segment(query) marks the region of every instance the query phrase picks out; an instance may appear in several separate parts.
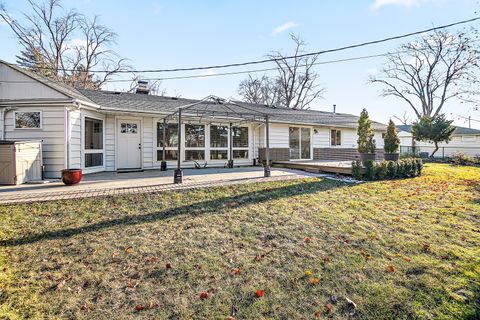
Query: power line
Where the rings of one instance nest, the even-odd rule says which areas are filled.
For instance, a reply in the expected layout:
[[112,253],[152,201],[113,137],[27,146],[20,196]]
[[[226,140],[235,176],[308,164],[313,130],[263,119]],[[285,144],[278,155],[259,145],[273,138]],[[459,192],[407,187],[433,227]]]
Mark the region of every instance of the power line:
[[[261,64],[304,57],[320,55],[321,54],[336,52],[386,42],[399,39],[447,28],[480,20],[480,16],[479,17],[463,20],[440,26],[409,33],[361,43],[325,50],[280,58],[273,58],[237,63],[219,65],[183,68],[163,69],[132,70],[120,70],[115,73],[153,73],[168,72],[191,71],[214,69],[237,67],[251,65]],[[77,70],[60,68],[39,67],[39,69],[73,72]],[[92,70],[91,73],[106,73],[112,71],[104,70]]]
[[[174,80],[185,79],[202,78],[222,76],[254,73],[261,72],[273,71],[277,70],[276,66],[275,68],[271,68],[248,70],[234,72],[230,72],[199,75],[193,75],[170,77],[148,78],[142,78],[139,80],[155,81]],[[389,53],[382,53],[384,54],[379,54],[362,56],[349,58],[317,62],[312,65],[322,65],[338,63],[358,60],[369,59],[371,58],[387,56]],[[17,80],[7,81],[9,80],[1,81],[0,79],[0,83],[25,83],[36,82],[32,80]],[[105,81],[106,83],[123,82],[131,82],[134,80],[128,79],[123,79],[113,80],[114,79]]]

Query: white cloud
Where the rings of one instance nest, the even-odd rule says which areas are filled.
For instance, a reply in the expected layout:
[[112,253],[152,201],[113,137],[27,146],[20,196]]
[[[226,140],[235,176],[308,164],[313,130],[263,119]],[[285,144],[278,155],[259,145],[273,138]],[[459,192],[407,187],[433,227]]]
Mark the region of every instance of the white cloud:
[[278,26],[272,30],[272,35],[274,36],[286,31],[292,28],[298,27],[300,25],[292,21],[290,21],[288,22]]
[[375,2],[371,5],[372,10],[376,10],[380,8],[385,6],[392,5],[407,7],[418,7],[427,2],[431,0],[375,0]]

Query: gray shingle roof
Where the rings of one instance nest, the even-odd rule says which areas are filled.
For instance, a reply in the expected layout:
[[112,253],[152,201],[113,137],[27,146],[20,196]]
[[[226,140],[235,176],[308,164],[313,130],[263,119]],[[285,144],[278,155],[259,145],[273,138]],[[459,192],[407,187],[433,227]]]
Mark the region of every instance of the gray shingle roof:
[[[480,135],[480,130],[457,126],[453,134],[456,135]],[[407,132],[411,132],[412,131],[411,127],[413,126],[411,125],[396,125],[397,129],[403,131]]]
[[[336,113],[312,110],[295,110],[287,108],[280,108],[257,104],[238,102],[237,103],[245,108],[230,104],[226,106],[210,103],[203,103],[192,108],[192,112],[201,112],[206,109],[211,111],[222,112],[232,111],[240,113],[256,114],[258,116],[268,115],[272,121],[293,123],[316,124],[353,128],[357,128],[358,117],[350,114]],[[118,110],[147,112],[170,113],[174,112],[176,108],[181,106],[200,101],[191,99],[166,97],[150,95],[108,91],[99,91],[80,89],[78,90],[89,99],[99,105],[106,108]],[[377,122],[373,122],[374,128],[378,130],[386,130],[386,125]]]

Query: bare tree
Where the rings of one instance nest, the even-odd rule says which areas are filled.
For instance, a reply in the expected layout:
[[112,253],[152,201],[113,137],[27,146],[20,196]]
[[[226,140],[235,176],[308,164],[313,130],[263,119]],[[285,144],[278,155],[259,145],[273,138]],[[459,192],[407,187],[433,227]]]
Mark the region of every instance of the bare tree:
[[[108,48],[115,43],[117,35],[112,31],[98,22],[98,16],[91,20],[73,10],[64,10],[61,4],[61,0],[48,0],[44,3],[28,0],[32,12],[22,14],[22,21],[13,18],[2,4],[0,8],[0,16],[10,27],[23,49],[17,57],[17,63],[43,75],[76,87],[97,89],[119,71],[129,69],[125,59],[120,58],[114,51]],[[96,67],[106,71],[98,75],[92,73]]]
[[412,108],[419,120],[422,116],[434,117],[438,115],[448,100],[455,98],[464,99],[475,94],[473,84],[477,83],[475,72],[478,67],[479,53],[476,48],[474,39],[465,32],[460,32],[453,34],[446,31],[438,31],[419,39],[415,42],[402,45],[398,49],[387,56],[388,60],[379,76],[372,76],[369,82],[383,84],[382,96],[392,96],[400,98]]
[[408,125],[411,122],[409,117],[408,116],[406,111],[405,111],[402,116],[400,116],[394,115],[393,117],[398,120],[404,125]]
[[321,97],[325,90],[318,85],[319,74],[314,69],[319,55],[306,56],[302,56],[306,43],[298,37],[292,34],[291,38],[296,46],[291,59],[287,59],[288,56],[276,51],[268,55],[269,58],[274,59],[277,67],[278,75],[271,78],[264,76],[261,78],[253,78],[250,76],[239,84],[239,93],[245,101],[257,103],[270,104],[277,104],[281,106],[296,109],[306,109],[312,102]]
[[239,85],[238,94],[243,97],[244,101],[252,103],[271,105],[277,105],[280,101],[278,80],[270,78],[264,74],[261,78],[253,77],[250,74],[247,79],[243,80]]

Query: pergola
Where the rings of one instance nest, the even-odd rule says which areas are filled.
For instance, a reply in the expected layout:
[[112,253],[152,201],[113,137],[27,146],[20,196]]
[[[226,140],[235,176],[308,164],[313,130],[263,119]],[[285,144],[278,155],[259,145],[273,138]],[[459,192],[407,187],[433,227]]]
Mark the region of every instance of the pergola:
[[255,121],[265,123],[266,136],[265,147],[265,158],[266,162],[264,166],[264,177],[270,177],[269,156],[269,115],[242,104],[233,100],[228,100],[214,96],[209,96],[201,100],[175,108],[173,112],[163,118],[163,142],[161,170],[165,171],[167,167],[165,159],[166,153],[166,124],[168,120],[177,118],[178,124],[178,143],[177,166],[174,172],[174,183],[182,183],[183,179],[183,172],[181,168],[181,157],[182,135],[181,125],[183,120],[193,117],[202,119],[202,117],[216,117],[229,120],[229,137],[230,141],[229,146],[227,167],[234,168],[233,154],[232,129],[233,122]]

